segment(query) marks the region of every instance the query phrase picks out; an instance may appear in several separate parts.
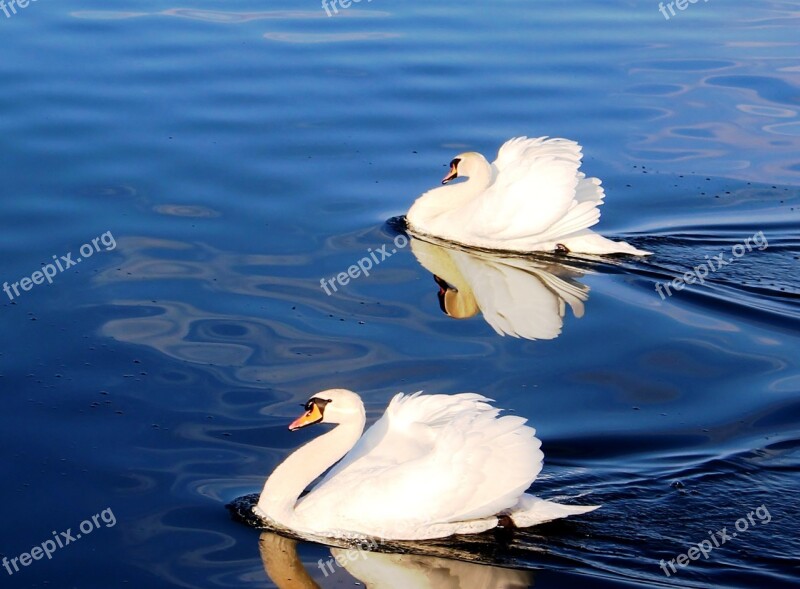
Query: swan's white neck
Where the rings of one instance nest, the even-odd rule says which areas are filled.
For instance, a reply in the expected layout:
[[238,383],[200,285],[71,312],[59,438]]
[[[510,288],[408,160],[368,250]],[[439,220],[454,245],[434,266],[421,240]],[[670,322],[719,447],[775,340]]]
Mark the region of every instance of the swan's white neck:
[[256,508],[256,512],[292,529],[300,529],[305,528],[296,519],[294,508],[300,495],[310,483],[345,455],[355,444],[362,434],[366,419],[362,408],[360,415],[345,423],[340,424],[331,431],[307,443],[293,453],[276,468],[265,483]]
[[428,233],[439,233],[447,227],[439,228],[433,226],[439,216],[450,211],[457,209],[482,193],[491,183],[493,179],[493,173],[491,164],[482,161],[480,165],[474,165],[466,181],[447,185],[430,190],[418,198],[409,210],[406,217],[411,226]]

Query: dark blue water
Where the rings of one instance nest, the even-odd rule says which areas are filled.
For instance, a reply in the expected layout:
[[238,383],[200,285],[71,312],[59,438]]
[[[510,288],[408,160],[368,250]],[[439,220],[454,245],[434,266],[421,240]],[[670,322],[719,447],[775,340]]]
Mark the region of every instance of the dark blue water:
[[[0,154],[0,279],[13,289],[2,296],[0,343],[1,439],[0,555],[11,560],[46,542],[84,534],[50,554],[0,571],[4,587],[273,587],[301,577],[298,562],[321,587],[348,586],[378,576],[377,586],[450,586],[418,579],[445,570],[454,586],[619,587],[777,587],[797,584],[800,445],[799,290],[800,142],[797,3],[697,2],[665,20],[655,1],[361,2],[329,18],[319,3],[210,2],[172,6],[150,0],[116,3],[38,1],[0,18]],[[474,562],[465,564],[470,546],[440,556],[364,556],[327,576],[317,561],[332,558],[328,547],[265,535],[232,520],[223,505],[260,488],[266,475],[313,431],[290,435],[286,427],[310,393],[337,385],[359,391],[373,420],[396,391],[480,392],[530,421],[543,441],[545,468],[532,491],[548,498],[604,505],[592,514],[535,528],[511,538],[481,539]],[[608,194],[599,230],[656,252],[646,260],[539,259],[522,261],[460,260],[471,267],[489,264],[497,281],[473,285],[493,292],[512,283],[505,301],[457,321],[441,312],[432,270],[418,261],[419,247],[401,247],[377,268],[327,296],[319,284],[398,236],[386,220],[405,212],[418,194],[437,184],[453,155],[468,148],[491,154],[510,136],[566,136],[584,144],[586,172],[603,179]],[[657,288],[759,234],[765,239],[705,279],[661,299]],[[659,566],[743,518],[747,530],[668,577]],[[47,264],[66,264],[79,262],[33,284]],[[436,250],[434,260],[463,254]],[[567,291],[541,286],[552,278]]]

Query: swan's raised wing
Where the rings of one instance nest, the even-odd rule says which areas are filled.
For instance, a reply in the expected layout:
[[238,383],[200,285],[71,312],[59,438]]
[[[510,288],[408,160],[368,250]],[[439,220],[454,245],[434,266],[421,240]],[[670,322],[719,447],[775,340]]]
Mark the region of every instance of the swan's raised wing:
[[454,395],[416,395],[397,394],[392,400],[384,416],[370,428],[347,456],[296,508],[299,513],[312,511],[316,514],[336,513],[335,522],[370,522],[390,530],[427,523],[457,522],[490,517],[513,505],[541,471],[543,455],[533,429],[525,425],[525,419],[514,416],[498,416],[499,410],[489,405],[485,396],[469,393]]
[[469,225],[469,230],[477,236],[508,241],[539,236],[539,241],[546,241],[550,238],[566,235],[595,224],[599,218],[597,207],[602,201],[603,192],[598,179],[587,179],[579,170],[582,155],[580,145],[574,141],[558,138],[534,138],[520,137],[509,140],[500,149],[494,164],[494,181],[481,196],[465,206],[464,217]]
[[314,489],[315,493],[327,483],[344,471],[362,463],[392,463],[396,464],[412,461],[428,454],[435,441],[435,430],[457,415],[472,407],[486,405],[487,398],[477,394],[467,393],[456,395],[423,395],[419,392],[413,395],[398,394],[392,399],[383,416],[370,427],[341,461],[331,469],[324,479]]

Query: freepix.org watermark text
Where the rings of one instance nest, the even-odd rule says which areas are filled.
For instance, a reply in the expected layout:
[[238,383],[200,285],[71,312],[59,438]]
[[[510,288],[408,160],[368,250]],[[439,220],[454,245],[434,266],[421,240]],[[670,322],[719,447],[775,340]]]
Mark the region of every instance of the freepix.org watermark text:
[[4,13],[6,18],[11,18],[12,16],[17,14],[17,8],[24,9],[28,7],[32,2],[36,2],[38,0],[0,0],[0,10]]
[[[322,0],[322,7],[325,11],[328,17],[331,17],[335,14],[339,14],[337,3],[344,9],[348,8],[354,3],[360,3],[362,0]],[[373,0],[366,0],[367,2],[371,2]]]
[[114,527],[117,521],[112,509],[110,507],[81,522],[78,527],[79,531],[74,533],[71,528],[61,532],[52,531],[52,537],[33,547],[28,551],[12,558],[4,557],[1,562],[2,566],[10,576],[20,572],[22,567],[28,567],[35,561],[42,560],[45,556],[49,561],[56,551],[63,548],[87,535],[91,534],[96,529],[100,529],[102,521],[106,528]]
[[699,559],[702,554],[704,559],[708,559],[711,552],[749,530],[753,526],[759,524],[766,525],[773,519],[766,506],[763,504],[754,510],[750,511],[747,515],[736,520],[734,527],[737,531],[728,533],[728,528],[724,527],[716,532],[708,531],[709,539],[705,539],[691,546],[687,552],[667,561],[661,559],[660,566],[667,578],[678,572],[676,565],[681,568],[688,566],[691,562]]
[[[659,10],[666,20],[670,20],[670,18],[676,16],[675,6],[680,11],[686,10],[690,4],[694,4],[699,2],[699,0],[676,0],[674,1],[667,2],[665,7],[664,2],[659,2]],[[703,2],[708,2],[708,0],[703,0]]]
[[724,251],[710,258],[706,255],[706,261],[696,266],[681,277],[676,278],[672,281],[656,283],[655,289],[663,301],[673,294],[672,289],[680,292],[687,284],[691,285],[697,282],[703,284],[711,272],[716,272],[755,248],[761,251],[765,250],[769,244],[762,230],[747,238],[741,243],[735,244],[731,249],[732,257],[726,258]]
[[32,273],[30,277],[26,276],[15,282],[4,282],[2,289],[11,301],[20,296],[20,290],[26,292],[32,290],[33,286],[43,284],[46,280],[48,284],[53,284],[53,279],[58,274],[76,265],[100,250],[101,243],[107,252],[116,248],[116,242],[110,230],[82,245],[79,249],[80,257],[73,259],[72,251],[60,256],[52,255],[53,263],[43,264],[42,268]]
[[346,272],[341,272],[329,279],[321,278],[320,282],[320,286],[325,292],[329,296],[338,291],[337,283],[340,286],[346,286],[349,282],[363,275],[368,277],[373,267],[378,265],[382,262],[390,257],[400,249],[405,248],[409,242],[408,238],[404,235],[400,234],[395,237],[393,241],[394,247],[389,250],[390,244],[386,244],[375,250],[369,247],[367,251],[368,255],[363,257],[355,264],[348,267]]

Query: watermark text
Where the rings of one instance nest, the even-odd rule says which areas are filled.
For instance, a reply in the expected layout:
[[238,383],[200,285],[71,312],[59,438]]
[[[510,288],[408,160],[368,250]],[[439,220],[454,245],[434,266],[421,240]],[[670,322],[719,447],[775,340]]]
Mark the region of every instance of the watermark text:
[[11,301],[20,296],[20,291],[30,291],[34,285],[40,285],[46,281],[51,285],[57,273],[62,272],[76,265],[100,250],[101,243],[107,252],[116,248],[116,242],[110,230],[92,239],[90,243],[83,244],[79,249],[80,257],[73,259],[72,251],[62,256],[52,255],[53,263],[43,264],[42,269],[32,273],[30,277],[24,277],[14,283],[4,282],[2,288]]
[[682,276],[668,282],[655,283],[655,289],[663,301],[673,294],[671,289],[678,291],[682,290],[686,284],[704,283],[710,272],[715,272],[733,262],[747,253],[752,251],[754,247],[760,251],[765,250],[769,244],[762,230],[747,238],[742,242],[735,245],[730,249],[733,257],[725,258],[724,251],[710,258],[706,255],[706,261],[696,266]]
[[20,566],[27,567],[34,561],[40,560],[46,556],[48,560],[52,559],[53,554],[59,549],[63,548],[100,528],[100,522],[104,523],[106,528],[114,527],[117,521],[112,509],[110,507],[81,522],[78,528],[80,532],[73,533],[71,528],[61,532],[52,531],[53,538],[45,540],[41,544],[34,546],[27,552],[23,552],[19,556],[12,558],[3,557],[1,564],[10,576],[21,571]]
[[24,9],[28,7],[31,2],[35,2],[38,0],[8,0],[8,2],[5,0],[0,0],[0,10],[5,14],[6,18],[11,18],[12,16],[17,14],[17,8]]
[[[736,538],[738,534],[744,533],[758,523],[766,526],[772,519],[767,507],[763,503],[761,506],[750,512],[744,517],[737,519],[734,526],[737,531],[729,534],[727,526],[716,532],[708,532],[710,539],[705,539],[690,547],[685,554],[681,554],[669,561],[661,560],[660,567],[667,577],[678,572],[676,564],[683,569],[693,561],[700,559],[701,554],[706,560],[713,550]],[[754,514],[759,520],[754,519]]]
[[[670,20],[670,18],[676,15],[675,6],[681,11],[684,11],[691,4],[699,3],[699,0],[676,0],[668,2],[665,7],[664,2],[659,2],[659,10],[666,20]],[[708,0],[703,0],[704,2],[708,2]],[[669,15],[667,12],[669,9]]]
[[[322,0],[322,6],[326,13],[328,17],[332,17],[335,14],[339,14],[337,3],[344,9],[348,8],[354,3],[360,3],[362,0]],[[371,2],[373,0],[367,0],[367,2]],[[332,8],[333,12],[330,12]]]
[[349,283],[351,279],[356,279],[362,275],[369,276],[371,270],[376,266],[393,255],[399,250],[407,246],[409,242],[408,238],[404,235],[400,234],[395,237],[393,241],[394,247],[389,251],[390,244],[386,244],[375,250],[369,247],[367,251],[368,255],[363,257],[355,264],[348,267],[346,272],[341,272],[329,279],[323,278],[320,281],[320,286],[329,297],[334,292],[338,291],[337,283],[340,286],[345,286]]

